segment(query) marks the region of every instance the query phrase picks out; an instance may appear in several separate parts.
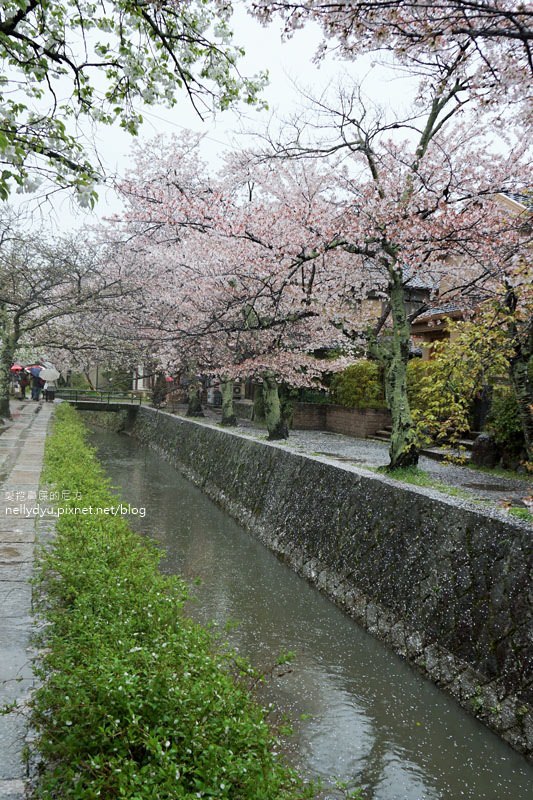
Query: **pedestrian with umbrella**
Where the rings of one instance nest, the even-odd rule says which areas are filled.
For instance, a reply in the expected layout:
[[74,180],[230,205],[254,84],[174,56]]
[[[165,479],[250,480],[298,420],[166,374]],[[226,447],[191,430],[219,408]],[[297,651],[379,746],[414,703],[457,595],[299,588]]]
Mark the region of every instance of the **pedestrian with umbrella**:
[[41,392],[44,382],[40,378],[40,374],[43,368],[42,365],[34,364],[26,367],[26,371],[31,375],[31,399],[35,401],[39,401]]
[[20,397],[21,401],[26,399],[26,389],[29,385],[30,381],[27,373],[23,369],[19,374],[18,382],[19,381]]
[[45,367],[40,371],[39,378],[45,381],[44,386],[44,392],[45,402],[54,402],[56,389],[57,386],[56,381],[60,377],[60,373],[53,367]]

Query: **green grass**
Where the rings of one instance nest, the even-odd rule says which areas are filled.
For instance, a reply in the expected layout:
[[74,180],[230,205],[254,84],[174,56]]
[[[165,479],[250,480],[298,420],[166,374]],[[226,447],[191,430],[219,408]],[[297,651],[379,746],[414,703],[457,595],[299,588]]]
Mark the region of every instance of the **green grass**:
[[62,502],[53,547],[41,557],[37,579],[43,626],[39,646],[44,649],[37,671],[39,684],[32,701],[32,724],[36,731],[36,747],[44,763],[37,779],[34,796],[42,800],[92,800],[98,798],[136,800],[181,800],[187,798],[230,798],[234,800],[289,800],[314,796],[314,787],[305,785],[275,754],[278,744],[261,707],[255,703],[246,685],[253,672],[247,663],[219,647],[205,629],[188,619],[181,610],[188,591],[181,578],[159,574],[160,551],[132,531],[120,516],[81,516],[65,513],[76,507],[109,507],[117,504],[74,411],[65,403],[57,411],[57,420],[46,450],[46,480],[61,493],[81,493],[81,498]]
[[399,468],[392,471],[380,467],[378,468],[373,468],[373,470],[400,482],[423,487],[432,488],[451,496],[478,502],[484,502],[473,497],[471,493],[458,487],[454,487],[437,480],[428,473],[418,467],[411,467]]
[[525,508],[517,506],[513,506],[508,509],[508,512],[510,515],[529,522],[533,523],[533,515]]
[[495,467],[493,468],[477,466],[467,462],[465,466],[474,471],[507,479],[520,480],[526,483],[533,483],[533,475],[529,475],[526,473],[520,473],[513,470],[505,469],[501,467]]

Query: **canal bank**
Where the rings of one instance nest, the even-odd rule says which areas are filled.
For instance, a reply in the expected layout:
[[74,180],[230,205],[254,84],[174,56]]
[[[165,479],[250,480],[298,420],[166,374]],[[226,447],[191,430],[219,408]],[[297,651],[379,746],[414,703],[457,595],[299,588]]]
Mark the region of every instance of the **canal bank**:
[[[449,697],[363,628],[241,526],[155,451],[140,446],[132,437],[99,431],[90,436],[99,458],[124,504],[143,508],[146,514],[129,519],[136,530],[154,540],[166,553],[161,566],[163,573],[183,575],[190,585],[191,597],[186,613],[214,630],[266,677],[258,685],[261,703],[275,705],[271,721],[293,731],[283,735],[280,752],[285,752],[302,777],[323,779],[325,786],[320,800],[339,800],[347,794],[332,787],[335,778],[352,790],[360,786],[366,800],[530,800],[533,766]],[[276,667],[280,654],[293,653],[291,663]]]
[[351,465],[337,465],[319,456],[301,456],[283,447],[149,409],[142,409],[128,421],[131,434],[163,455],[303,577],[310,581],[371,633],[382,640],[529,759],[533,752],[533,726],[531,716],[531,608],[527,600],[531,587],[531,526],[506,518],[503,512],[481,510],[469,501],[444,496],[433,490],[401,485],[385,477],[372,475]]
[[27,769],[23,757],[27,735],[26,703],[33,684],[31,639],[32,627],[32,593],[31,582],[36,534],[36,517],[32,511],[39,505],[39,484],[43,461],[45,439],[53,405],[16,402],[12,404],[13,419],[0,437],[0,467],[2,479],[0,514],[0,707],[12,706],[11,712],[0,715],[0,800],[22,800],[27,778]]

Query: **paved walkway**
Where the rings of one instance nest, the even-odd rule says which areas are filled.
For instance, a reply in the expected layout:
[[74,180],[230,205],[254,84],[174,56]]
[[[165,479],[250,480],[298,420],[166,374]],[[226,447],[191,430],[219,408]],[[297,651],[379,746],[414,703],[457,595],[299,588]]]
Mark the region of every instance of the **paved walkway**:
[[[510,505],[533,509],[533,478],[523,477],[507,477],[464,466],[459,466],[421,456],[419,462],[419,468],[428,474],[435,483],[444,485],[452,492],[459,490],[462,497],[491,506],[506,507]],[[376,469],[389,463],[388,443],[367,439],[359,439],[344,435],[322,431],[302,430],[291,430],[288,440],[276,443],[295,452],[321,457],[343,466],[350,465],[362,468]],[[233,429],[243,434],[265,439],[267,434],[264,428],[245,420],[239,420],[239,426]],[[218,425],[221,413],[207,408],[203,422],[207,424]],[[175,412],[179,415],[185,415],[187,407],[183,406]]]
[[28,516],[24,506],[36,507],[47,428],[53,406],[42,403],[14,401],[12,405],[13,420],[0,436],[0,476],[2,497],[0,507],[0,707],[16,703],[16,708],[9,713],[0,715],[0,800],[23,800],[27,769],[23,761],[23,752],[27,734],[26,720],[24,714],[25,702],[33,683],[30,638],[32,627],[31,611],[32,601],[31,579],[35,538],[35,518]]

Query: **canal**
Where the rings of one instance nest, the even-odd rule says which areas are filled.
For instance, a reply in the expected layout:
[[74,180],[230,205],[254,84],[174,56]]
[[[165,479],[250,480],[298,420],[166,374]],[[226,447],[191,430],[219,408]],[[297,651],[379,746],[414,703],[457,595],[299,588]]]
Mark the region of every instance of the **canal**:
[[[295,653],[290,666],[274,669],[260,701],[274,702],[293,727],[293,734],[285,740],[289,757],[304,775],[344,781],[349,787],[363,786],[365,800],[529,800],[533,783],[533,768],[521,757],[354,622],[255,540],[167,463],[126,436],[96,432],[92,438],[104,467],[121,497],[135,507],[146,508],[146,517],[129,517],[133,527],[156,540],[166,550],[162,570],[179,573],[194,584],[188,613],[202,623],[214,623],[231,643],[260,670],[270,671],[280,653]],[[326,795],[331,798],[340,796],[332,790]]]

